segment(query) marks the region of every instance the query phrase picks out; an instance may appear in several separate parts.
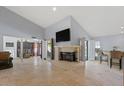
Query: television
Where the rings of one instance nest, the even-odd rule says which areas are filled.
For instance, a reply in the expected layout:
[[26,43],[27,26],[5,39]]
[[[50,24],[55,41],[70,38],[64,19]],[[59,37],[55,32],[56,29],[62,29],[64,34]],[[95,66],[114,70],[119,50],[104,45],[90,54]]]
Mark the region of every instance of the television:
[[70,41],[70,29],[69,28],[58,32],[56,32],[56,42],[57,42]]

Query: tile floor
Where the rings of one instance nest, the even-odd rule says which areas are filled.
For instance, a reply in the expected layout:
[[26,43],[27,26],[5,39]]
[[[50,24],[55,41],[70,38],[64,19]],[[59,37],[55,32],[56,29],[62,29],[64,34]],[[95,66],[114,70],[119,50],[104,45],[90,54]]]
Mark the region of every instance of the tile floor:
[[62,61],[58,62],[54,61],[43,61],[39,58],[41,57],[33,57],[31,58],[25,59],[22,61],[19,59],[15,59],[13,60],[14,66],[13,68],[4,70],[0,70],[0,85],[20,85],[24,86],[41,85],[53,85],[57,86],[71,85],[77,86],[78,85],[98,86],[99,85],[112,85],[118,86],[123,85],[123,72],[118,69],[119,68],[114,68],[110,69],[108,65],[105,63],[99,64],[101,63],[94,61],[96,62],[89,61],[85,63],[83,62],[70,62]]

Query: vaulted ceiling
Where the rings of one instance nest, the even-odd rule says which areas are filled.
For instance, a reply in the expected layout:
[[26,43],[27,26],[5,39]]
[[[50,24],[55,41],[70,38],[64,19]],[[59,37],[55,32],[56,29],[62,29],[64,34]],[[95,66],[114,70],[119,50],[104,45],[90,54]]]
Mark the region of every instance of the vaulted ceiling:
[[120,34],[121,30],[121,27],[124,26],[124,7],[119,6],[119,7],[114,6],[110,7],[106,6],[57,6],[55,11],[52,10],[53,7],[51,6],[7,6],[5,7],[12,11],[29,20],[40,26],[44,27],[45,28],[50,25],[53,24],[58,21],[62,19],[67,16],[71,16],[87,31],[91,36],[95,37],[100,36],[111,35]]

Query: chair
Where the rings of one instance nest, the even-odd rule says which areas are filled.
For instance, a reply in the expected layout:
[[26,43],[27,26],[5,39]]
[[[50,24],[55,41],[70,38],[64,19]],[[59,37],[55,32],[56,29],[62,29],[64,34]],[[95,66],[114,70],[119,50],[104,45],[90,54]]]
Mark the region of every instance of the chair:
[[110,68],[111,68],[113,64],[112,59],[118,59],[119,61],[120,70],[122,67],[122,57],[124,54],[123,52],[119,51],[111,51],[110,54],[111,54],[110,63]]
[[102,54],[100,56],[100,63],[102,63],[102,61],[108,62],[107,63],[107,65],[109,61],[108,60],[109,58],[107,53],[106,55],[103,51]]
[[10,53],[8,52],[0,52],[0,70],[9,68],[13,67],[13,63],[12,62],[13,58],[11,56],[10,58]]

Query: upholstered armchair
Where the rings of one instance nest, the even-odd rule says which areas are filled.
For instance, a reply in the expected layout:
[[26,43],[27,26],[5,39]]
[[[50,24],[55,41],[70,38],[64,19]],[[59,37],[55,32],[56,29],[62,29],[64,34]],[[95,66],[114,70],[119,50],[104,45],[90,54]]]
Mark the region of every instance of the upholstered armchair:
[[113,63],[113,59],[118,59],[119,61],[120,70],[122,67],[122,58],[124,55],[124,53],[120,51],[111,51],[110,54],[111,54],[110,63],[110,69],[112,67]]
[[100,63],[102,63],[103,59],[105,63],[106,61],[108,66],[110,63],[110,59],[109,61],[110,57],[110,52],[108,51],[103,51],[102,55],[100,57]]
[[13,67],[13,63],[12,62],[13,58],[11,56],[10,58],[10,53],[8,52],[0,52],[0,70]]

